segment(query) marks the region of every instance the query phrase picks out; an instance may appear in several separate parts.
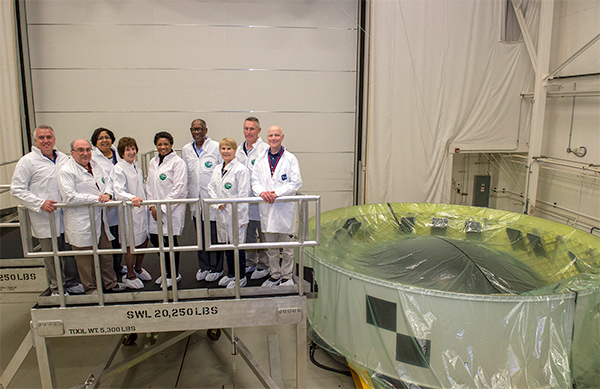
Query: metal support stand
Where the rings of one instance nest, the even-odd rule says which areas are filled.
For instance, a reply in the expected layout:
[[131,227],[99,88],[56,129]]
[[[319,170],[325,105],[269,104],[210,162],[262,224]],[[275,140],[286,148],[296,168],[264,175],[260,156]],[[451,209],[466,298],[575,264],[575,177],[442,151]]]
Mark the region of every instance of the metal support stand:
[[269,364],[271,376],[276,383],[278,387],[283,388],[283,377],[280,352],[277,334],[269,334],[268,337]]
[[[35,308],[31,309],[33,342],[28,335],[10,365],[10,371],[16,371],[33,344],[36,348],[42,388],[56,388],[56,381],[50,351],[47,346],[47,338],[54,337],[126,334],[134,332],[139,333],[184,331],[183,333],[168,341],[145,350],[110,368],[121,342],[89,377],[84,386],[88,388],[96,387],[102,379],[126,370],[199,330],[218,328],[232,328],[292,324],[296,324],[296,379],[298,388],[305,387],[307,349],[306,316],[306,296],[287,296],[218,300],[189,301],[183,302],[124,305],[53,308]],[[234,344],[234,352],[240,354],[266,388],[282,387],[282,373],[271,360],[271,376],[261,367],[242,341],[229,330],[222,330]],[[5,372],[0,380],[5,387],[15,373]],[[89,317],[95,317],[93,327],[89,326]],[[272,350],[278,347],[271,345]]]
[[[299,242],[280,242],[248,244],[239,242],[238,230],[234,227],[232,240],[229,244],[209,245],[206,250],[234,250],[235,291],[198,289],[179,291],[174,279],[171,292],[167,290],[166,279],[165,251],[170,254],[171,277],[176,278],[174,255],[175,251],[195,251],[201,247],[199,232],[197,245],[175,247],[172,228],[171,204],[194,203],[199,212],[198,199],[185,199],[147,202],[160,208],[162,202],[166,203],[168,247],[164,245],[163,237],[162,212],[157,212],[159,240],[159,248],[131,249],[132,253],[158,252],[162,279],[162,292],[126,293],[118,295],[104,295],[101,285],[99,255],[124,251],[112,249],[99,250],[94,238],[91,250],[59,252],[56,247],[56,230],[52,229],[53,251],[41,254],[54,256],[56,266],[60,268],[59,256],[93,254],[98,290],[98,295],[67,296],[59,284],[59,297],[47,297],[50,306],[43,305],[43,298],[38,298],[38,305],[31,309],[31,330],[0,379],[0,389],[6,387],[33,346],[36,350],[42,388],[53,388],[57,386],[55,374],[47,342],[51,338],[104,335],[171,332],[184,331],[180,335],[160,345],[153,346],[110,368],[121,342],[83,383],[86,388],[96,387],[101,379],[122,372],[199,330],[219,331],[214,329],[231,328],[231,332],[223,330],[233,343],[233,353],[241,355],[266,388],[283,387],[277,339],[272,338],[268,341],[272,356],[270,375],[260,366],[250,352],[234,333],[233,328],[296,324],[296,379],[298,388],[306,387],[307,353],[307,325],[305,285],[303,279],[303,247],[313,247],[319,244],[320,209],[319,196],[298,196],[281,196],[277,202],[299,202]],[[294,285],[274,287],[249,287],[240,289],[239,249],[299,247],[299,273]],[[233,212],[233,226],[238,225],[237,203],[255,203],[263,200],[259,198],[239,198],[235,199],[212,199],[203,201],[204,215],[209,213],[209,203],[231,203]],[[315,240],[308,240],[308,201],[315,201]],[[120,206],[120,222],[124,221],[122,203],[110,202],[88,205],[90,220],[94,220],[94,207]],[[26,257],[31,256],[30,243],[29,225],[22,226],[23,247]],[[91,223],[92,236],[97,237],[95,223]],[[209,219],[205,218],[206,230],[210,234]],[[55,204],[61,208],[69,205]],[[131,210],[128,214],[131,226]],[[205,241],[211,242],[209,234]]]
[[32,332],[34,341],[33,343],[36,350],[36,353],[42,388],[56,388],[57,386],[55,373],[47,342],[48,342],[46,338],[40,336],[38,329],[32,323]]
[[17,351],[0,377],[0,389],[3,389],[7,387],[11,381],[26,357],[33,346],[32,330],[30,330],[19,347]]

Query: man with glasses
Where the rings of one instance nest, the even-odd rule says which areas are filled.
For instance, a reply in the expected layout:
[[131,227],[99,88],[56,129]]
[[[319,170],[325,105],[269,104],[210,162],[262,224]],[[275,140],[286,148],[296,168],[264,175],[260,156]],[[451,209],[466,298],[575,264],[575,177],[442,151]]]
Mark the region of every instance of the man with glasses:
[[[193,139],[182,148],[182,157],[186,164],[188,175],[188,198],[209,198],[208,193],[208,185],[214,169],[217,165],[223,162],[219,150],[219,143],[213,140],[207,135],[208,131],[206,123],[203,119],[194,119],[191,124],[190,131]],[[197,281],[203,281],[212,282],[218,280],[222,274],[222,270],[219,270],[219,264],[222,263],[223,251],[209,252],[203,249],[198,252],[199,269],[196,275]],[[212,243],[216,243],[216,221],[214,212],[212,209],[210,213]],[[203,248],[206,247],[204,240],[204,223],[201,224]],[[195,218],[197,217],[194,205],[191,209],[195,227]]]
[[[45,125],[40,125],[34,131],[33,136],[35,144],[32,148],[31,152],[22,157],[16,165],[11,181],[11,194],[28,209],[31,225],[31,235],[39,240],[43,252],[53,252],[49,215],[53,212],[55,221],[57,237],[57,247],[59,251],[65,251],[64,231],[62,210],[56,208],[55,204],[61,201],[57,176],[58,169],[66,163],[68,158],[65,154],[54,148],[56,139],[52,127]],[[62,281],[67,293],[84,293],[83,286],[78,282],[76,266],[73,257],[63,257],[61,259],[61,271]],[[58,295],[57,272],[53,256],[44,257],[44,264],[52,295]]]
[[[88,208],[82,205],[107,202],[112,199],[113,191],[112,181],[108,173],[97,163],[92,158],[92,147],[88,140],[78,139],[71,143],[71,157],[58,172],[59,187],[63,201],[69,205],[80,206],[64,208],[64,219],[66,238],[75,250],[90,250],[92,246],[91,220]],[[112,249],[110,240],[114,239],[109,230],[106,207],[94,207],[94,220],[96,231],[96,242],[99,249]],[[97,292],[96,280],[94,274],[94,264],[92,255],[75,255],[81,281],[86,294],[93,294]],[[125,285],[118,282],[113,266],[112,255],[108,254],[99,254],[102,283],[105,290],[111,292],[120,292],[126,289]]]

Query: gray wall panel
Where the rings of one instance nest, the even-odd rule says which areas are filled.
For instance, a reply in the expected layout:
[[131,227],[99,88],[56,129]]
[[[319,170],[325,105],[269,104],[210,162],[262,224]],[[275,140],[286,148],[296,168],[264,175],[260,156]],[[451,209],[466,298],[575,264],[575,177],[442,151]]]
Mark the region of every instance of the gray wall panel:
[[219,70],[204,71],[180,70],[33,70],[33,78],[36,110],[41,112],[56,111],[66,112],[89,111],[105,111],[118,112],[141,111],[250,111],[332,112],[341,113],[354,112],[355,73],[296,72],[292,75],[287,72],[262,72]]
[[280,26],[335,28],[352,28],[356,26],[357,2],[353,0],[281,1],[247,1],[243,0],[229,1],[176,1],[172,0],[158,1],[136,1],[117,0],[111,1],[49,0],[27,0],[29,23],[90,24],[165,24],[232,25]]
[[152,149],[152,135],[162,129],[174,134],[176,148],[180,148],[190,140],[189,127],[191,119],[202,117],[208,122],[210,136],[217,141],[226,135],[242,142],[242,124],[245,117],[252,115],[260,117],[265,141],[268,128],[274,124],[281,125],[286,135],[284,145],[299,157],[305,185],[302,190],[325,195],[324,209],[352,204],[355,125],[357,10],[357,1],[27,1],[27,9],[36,120],[56,128],[58,148],[68,152],[68,144],[75,137],[89,138],[94,128],[104,126],[112,129],[117,137],[132,136],[137,139],[142,152]]

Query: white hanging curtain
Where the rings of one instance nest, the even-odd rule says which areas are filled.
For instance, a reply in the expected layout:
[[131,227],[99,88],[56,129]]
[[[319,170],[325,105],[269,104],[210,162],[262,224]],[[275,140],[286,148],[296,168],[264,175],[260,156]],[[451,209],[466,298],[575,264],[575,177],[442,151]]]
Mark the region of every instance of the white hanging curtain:
[[[372,16],[367,175],[366,201],[370,203],[385,202],[449,202],[448,152],[451,145],[465,145],[472,150],[513,150],[517,140],[520,93],[528,91],[533,84],[533,71],[524,42],[506,43],[500,41],[504,1],[455,1],[451,0],[421,1],[393,1],[373,0]],[[535,24],[539,0],[533,0],[528,3],[527,19],[530,26]],[[521,129],[521,143],[528,138],[528,134]]]
[[[22,149],[18,84],[17,58],[13,1],[0,1],[0,45],[1,49],[0,58],[0,102],[0,131],[1,135],[0,150],[0,164],[15,160],[22,156]],[[0,166],[0,184],[4,185],[9,184],[15,164]],[[15,204],[9,193],[2,193],[0,197],[0,210]]]

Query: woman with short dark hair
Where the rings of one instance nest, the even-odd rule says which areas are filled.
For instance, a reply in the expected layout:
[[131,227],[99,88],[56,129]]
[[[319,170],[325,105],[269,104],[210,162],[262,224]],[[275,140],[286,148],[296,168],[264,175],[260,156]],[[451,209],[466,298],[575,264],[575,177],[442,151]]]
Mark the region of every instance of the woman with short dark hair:
[[[98,127],[93,133],[91,138],[92,150],[92,157],[108,174],[112,173],[114,166],[122,159],[118,156],[117,151],[113,145],[116,139],[114,133],[109,129],[102,127]],[[119,222],[118,210],[115,208],[107,208],[107,215],[108,223],[111,235],[113,235],[115,239],[111,241],[112,249],[120,249]],[[122,254],[113,254],[113,267],[119,280],[122,272],[121,260]]]
[[[167,132],[163,131],[155,134],[154,143],[159,154],[150,161],[146,186],[147,200],[182,199],[187,198],[187,171],[185,162],[173,151],[173,136]],[[178,236],[182,234],[184,226],[186,204],[171,205],[172,223],[172,230],[175,246],[178,246]],[[151,217],[149,221],[150,240],[155,247],[159,246],[158,226],[157,222],[159,209],[154,206],[150,206]],[[162,215],[163,235],[163,241],[166,247],[168,243],[167,205],[161,205],[160,210]],[[172,279],[170,262],[166,261],[166,269],[167,287],[172,287]],[[179,273],[179,252],[175,252],[176,281],[180,281],[181,277]],[[162,284],[162,276],[155,280],[156,284]]]
[[145,190],[142,171],[137,165],[135,161],[138,151],[137,143],[134,138],[124,137],[119,140],[117,149],[122,160],[115,165],[111,175],[116,200],[123,201],[131,201],[134,206],[132,213],[133,241],[130,240],[129,221],[125,218],[125,224],[126,242],[122,242],[128,247],[125,256],[127,267],[127,274],[123,276],[123,282],[129,289],[141,289],[145,286],[142,281],[150,281],[153,277],[141,266],[145,254],[131,254],[131,247],[142,248],[148,247],[148,211],[141,203],[147,199]]

